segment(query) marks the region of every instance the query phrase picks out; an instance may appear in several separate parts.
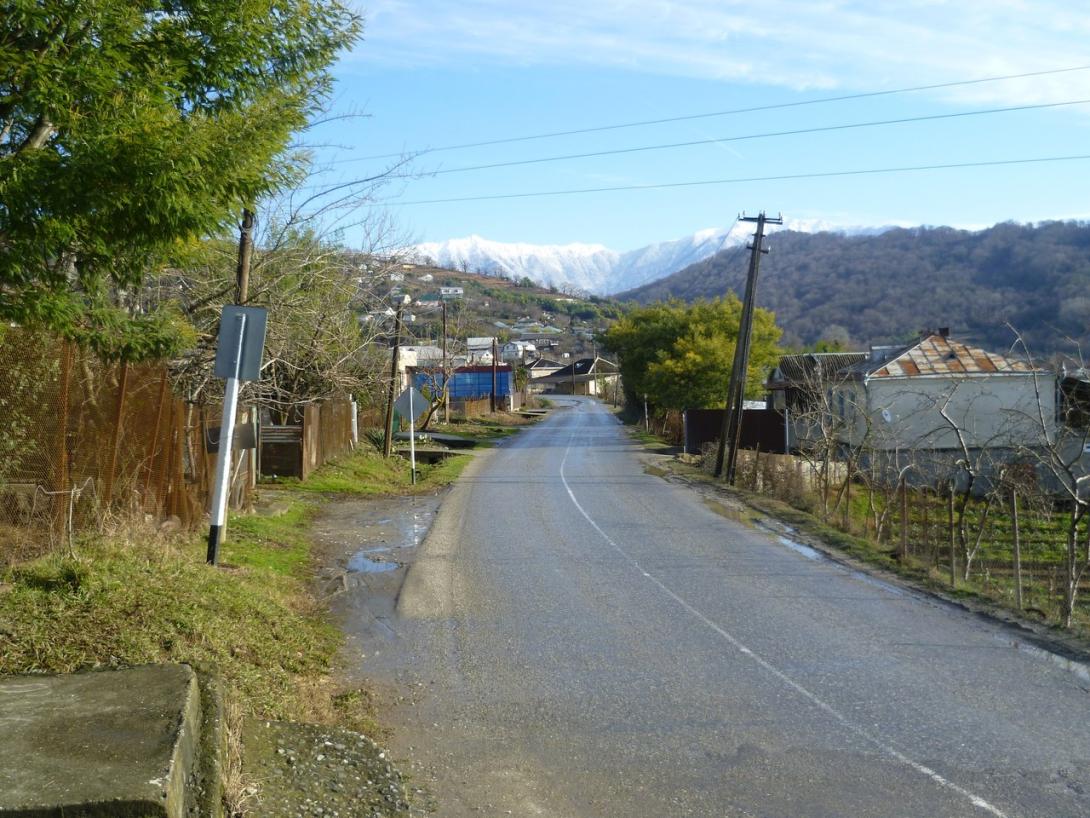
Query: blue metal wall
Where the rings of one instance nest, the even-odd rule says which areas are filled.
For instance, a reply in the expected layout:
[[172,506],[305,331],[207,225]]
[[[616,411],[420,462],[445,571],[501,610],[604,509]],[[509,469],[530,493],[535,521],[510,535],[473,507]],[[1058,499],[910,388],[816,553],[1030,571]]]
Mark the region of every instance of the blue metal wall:
[[[491,369],[483,371],[471,371],[455,372],[452,377],[450,388],[450,398],[454,400],[483,398],[491,396],[492,382]],[[506,397],[514,393],[514,373],[509,370],[497,372],[497,397]],[[422,390],[429,389],[434,385],[442,389],[443,375],[438,373],[433,375],[417,373],[415,377],[415,385]]]

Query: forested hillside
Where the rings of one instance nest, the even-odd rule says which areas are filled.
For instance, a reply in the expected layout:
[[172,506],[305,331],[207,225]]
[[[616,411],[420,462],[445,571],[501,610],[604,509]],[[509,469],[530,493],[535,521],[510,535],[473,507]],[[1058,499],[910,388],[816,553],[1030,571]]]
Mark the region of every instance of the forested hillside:
[[[1074,338],[1090,354],[1090,223],[1052,222],[1034,226],[1005,223],[974,232],[943,227],[896,229],[874,236],[846,236],[842,234],[779,232],[767,239],[773,251],[763,257],[757,304],[774,311],[788,344],[811,344],[823,339],[847,340],[856,345],[902,339],[925,327],[949,326],[955,335],[998,351],[1010,345],[1013,336],[1007,323],[1023,332],[1035,355],[1072,351]],[[728,250],[652,284],[617,296],[645,303],[672,298],[691,300],[721,295],[729,289],[742,293],[749,253]]]

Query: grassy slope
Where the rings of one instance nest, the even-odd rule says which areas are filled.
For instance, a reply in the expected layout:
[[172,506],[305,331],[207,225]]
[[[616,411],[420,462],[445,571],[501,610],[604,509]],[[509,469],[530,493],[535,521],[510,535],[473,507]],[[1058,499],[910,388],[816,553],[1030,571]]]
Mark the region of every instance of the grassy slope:
[[[408,467],[397,457],[388,462],[372,452],[363,452],[318,471],[310,482],[287,489],[291,499],[285,512],[276,517],[232,516],[220,568],[206,566],[204,541],[196,534],[167,538],[151,530],[133,530],[112,536],[84,538],[73,556],[55,554],[0,573],[0,673],[67,672],[82,668],[160,662],[183,662],[216,666],[247,711],[269,718],[334,721],[366,729],[366,696],[357,691],[335,691],[328,675],[340,638],[308,591],[310,556],[309,521],[324,498],[318,492],[403,493],[411,490]],[[470,458],[460,456],[425,470],[415,490],[432,490],[453,480]]]

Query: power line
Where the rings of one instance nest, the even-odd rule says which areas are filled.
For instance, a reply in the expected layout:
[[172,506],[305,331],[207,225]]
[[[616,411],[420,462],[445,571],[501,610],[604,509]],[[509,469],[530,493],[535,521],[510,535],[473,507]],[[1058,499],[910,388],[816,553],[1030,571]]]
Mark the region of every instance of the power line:
[[[631,147],[500,162],[436,170],[422,173],[424,177],[449,174],[579,159],[699,146],[776,137],[839,131],[871,127],[895,125],[1024,111],[1080,105],[1090,103],[1090,98],[1066,101],[928,115],[785,130],[667,143]],[[397,178],[407,178],[399,174]]]
[[343,163],[402,157],[407,154],[418,156],[426,154],[552,138],[710,118],[839,102],[924,91],[958,87],[1084,71],[1090,70],[1090,64],[1071,67],[899,88],[789,102],[739,108],[582,128],[564,130],[464,143],[393,153],[356,157],[339,161]]
[[806,173],[648,184],[500,194],[407,201],[385,200],[375,204],[394,206],[404,206],[543,197],[612,192],[676,188],[703,186],[855,176],[922,171],[1022,165],[1043,163],[1090,160],[1089,154],[969,162],[891,167]]

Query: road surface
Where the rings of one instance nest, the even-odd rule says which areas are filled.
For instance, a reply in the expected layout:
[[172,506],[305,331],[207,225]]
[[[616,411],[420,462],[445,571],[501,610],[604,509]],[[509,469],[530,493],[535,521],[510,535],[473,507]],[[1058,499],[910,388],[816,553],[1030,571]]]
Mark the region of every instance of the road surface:
[[412,757],[416,784],[434,794],[440,816],[808,816],[1090,816],[1090,684],[1066,669],[1010,646],[1011,634],[1000,626],[787,547],[773,537],[715,514],[695,492],[648,473],[626,431],[593,400],[561,399],[563,407],[473,467],[447,498],[400,595],[397,618],[373,640],[365,668],[413,693],[392,712],[394,757]]

